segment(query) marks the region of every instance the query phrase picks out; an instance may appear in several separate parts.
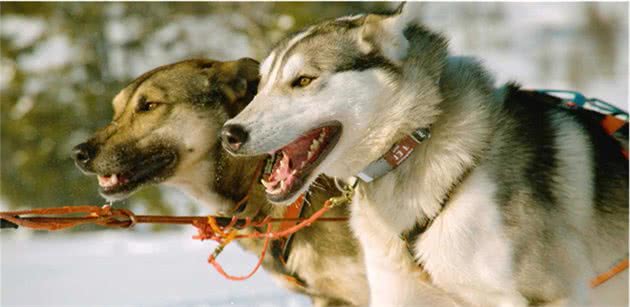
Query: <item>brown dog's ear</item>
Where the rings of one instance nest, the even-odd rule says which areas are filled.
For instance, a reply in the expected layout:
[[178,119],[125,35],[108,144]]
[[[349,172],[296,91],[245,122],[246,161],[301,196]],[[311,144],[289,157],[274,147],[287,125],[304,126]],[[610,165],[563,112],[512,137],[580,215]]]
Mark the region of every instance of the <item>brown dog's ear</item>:
[[258,62],[250,58],[243,58],[235,61],[225,62],[218,64],[215,77],[216,83],[212,86],[223,94],[226,100],[224,105],[230,117],[236,116],[240,111],[246,107],[256,94],[259,80]]

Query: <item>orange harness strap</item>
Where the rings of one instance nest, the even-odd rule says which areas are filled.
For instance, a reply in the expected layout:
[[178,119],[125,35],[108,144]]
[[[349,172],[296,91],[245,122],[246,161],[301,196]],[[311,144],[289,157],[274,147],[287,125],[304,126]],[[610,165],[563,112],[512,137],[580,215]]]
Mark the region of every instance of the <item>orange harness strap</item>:
[[278,231],[282,231],[287,229],[295,225],[295,221],[300,217],[302,211],[304,200],[304,193],[298,197],[297,200],[287,207],[285,213],[283,217],[284,221],[279,225]]
[[620,119],[615,116],[611,115],[606,115],[602,120],[600,123],[606,133],[610,135],[614,134],[616,131],[623,127],[626,123],[626,121]]
[[[626,121],[620,119],[613,115],[607,115],[601,120],[600,124],[603,129],[608,135],[612,136],[620,129],[624,127],[627,123]],[[622,147],[622,154],[626,157],[624,158],[628,159],[628,151],[627,149]]]
[[612,278],[616,275],[622,272],[628,268],[629,263],[628,258],[622,260],[613,266],[610,270],[603,273],[599,275],[592,279],[590,284],[591,288],[594,288],[604,283]]
[[[271,247],[271,254],[282,266],[284,271],[282,274],[287,281],[297,287],[306,288],[306,283],[296,274],[291,272],[286,268],[294,234],[274,240]],[[296,201],[286,208],[283,218],[285,221],[280,224],[277,231],[283,232],[295,225],[295,220],[299,220],[302,216],[305,200],[305,194],[301,194]]]

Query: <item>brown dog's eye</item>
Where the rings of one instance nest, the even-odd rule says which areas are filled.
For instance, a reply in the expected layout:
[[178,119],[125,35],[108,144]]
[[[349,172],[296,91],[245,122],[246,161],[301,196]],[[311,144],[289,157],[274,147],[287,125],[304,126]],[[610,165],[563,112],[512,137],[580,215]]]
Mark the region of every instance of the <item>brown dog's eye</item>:
[[142,101],[138,104],[137,111],[140,112],[147,112],[153,110],[158,107],[159,103],[155,102],[147,101]]
[[316,77],[305,76],[301,76],[294,80],[293,84],[292,82],[292,87],[298,87],[303,88],[311,84],[312,81],[316,79]]

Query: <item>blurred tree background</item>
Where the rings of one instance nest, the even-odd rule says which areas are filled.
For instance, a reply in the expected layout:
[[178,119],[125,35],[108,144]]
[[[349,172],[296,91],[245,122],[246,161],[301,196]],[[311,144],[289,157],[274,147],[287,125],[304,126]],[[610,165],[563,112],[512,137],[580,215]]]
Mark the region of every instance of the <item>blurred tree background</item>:
[[[345,3],[182,3],[0,3],[0,96],[1,180],[0,209],[103,203],[97,193],[96,179],[83,176],[74,166],[69,156],[71,148],[110,120],[112,113],[110,100],[131,79],[154,67],[187,58],[206,57],[227,60],[247,56],[261,60],[272,44],[287,33],[319,20],[356,13],[380,11],[392,8],[396,4],[359,2]],[[451,40],[451,48],[458,54],[479,55],[497,75],[499,80],[516,79],[528,87],[555,87],[580,90],[588,95],[616,101],[626,110],[628,73],[628,42],[627,3],[565,3],[559,4],[483,3],[429,3],[421,13],[427,25],[445,33]],[[130,200],[132,209],[152,213],[192,213],[194,207],[177,192],[152,187],[144,189]]]

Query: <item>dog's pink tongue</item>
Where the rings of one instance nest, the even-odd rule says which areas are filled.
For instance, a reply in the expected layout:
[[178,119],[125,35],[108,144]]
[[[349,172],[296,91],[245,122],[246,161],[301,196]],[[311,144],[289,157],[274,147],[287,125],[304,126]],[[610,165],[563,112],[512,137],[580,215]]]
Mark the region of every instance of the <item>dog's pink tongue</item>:
[[292,143],[288,145],[283,148],[283,154],[290,156],[291,165],[293,169],[301,169],[309,159],[308,154],[311,149],[313,145],[314,140],[318,137],[320,133],[320,128],[300,138]]
[[281,160],[277,162],[273,172],[267,180],[262,180],[262,183],[265,187],[268,193],[275,194],[279,193],[283,191],[293,183],[295,175],[295,171],[291,167],[291,159],[289,155],[284,152]]
[[299,170],[305,167],[309,160],[314,160],[319,149],[320,141],[316,140],[322,132],[322,129],[317,129],[299,138],[288,145],[281,149],[282,158],[275,163],[272,174],[266,180],[262,180],[262,184],[266,187],[267,193],[274,194],[280,193],[289,189],[296,179],[296,175]]
[[273,181],[276,182],[282,181],[286,179],[286,178],[290,176],[292,171],[290,165],[291,161],[290,156],[283,152],[283,156],[279,163],[278,167],[272,175]]

